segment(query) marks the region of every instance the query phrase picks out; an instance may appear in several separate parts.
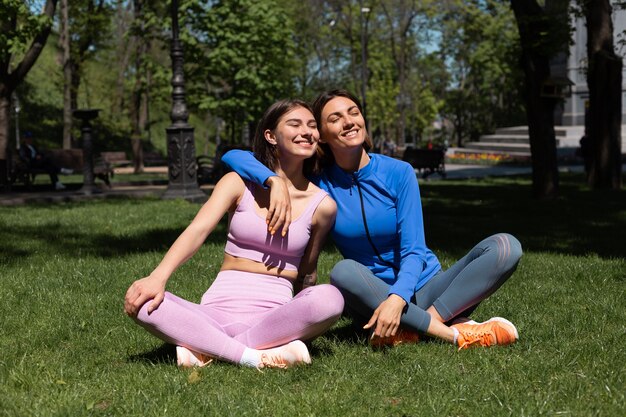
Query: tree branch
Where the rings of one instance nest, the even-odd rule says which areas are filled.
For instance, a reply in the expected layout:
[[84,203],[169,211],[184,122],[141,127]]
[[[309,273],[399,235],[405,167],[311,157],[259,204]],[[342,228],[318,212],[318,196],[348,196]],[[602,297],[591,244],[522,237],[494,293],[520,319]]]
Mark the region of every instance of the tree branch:
[[14,87],[21,82],[32,67],[36,61],[44,47],[51,30],[52,22],[58,0],[47,0],[44,8],[43,15],[49,19],[41,30],[35,37],[29,49],[22,60],[15,69],[9,76],[10,80],[9,84]]

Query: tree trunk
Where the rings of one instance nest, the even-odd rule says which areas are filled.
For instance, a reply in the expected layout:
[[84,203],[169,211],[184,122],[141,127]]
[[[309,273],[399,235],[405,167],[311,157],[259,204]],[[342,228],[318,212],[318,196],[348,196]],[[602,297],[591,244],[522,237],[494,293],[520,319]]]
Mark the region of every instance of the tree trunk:
[[7,91],[0,88],[0,164],[0,185],[3,185],[5,190],[10,190],[10,184],[7,177],[8,172],[7,147],[9,142],[10,118],[10,92],[7,96],[4,92]]
[[585,13],[588,34],[587,49],[589,66],[587,80],[589,90],[588,133],[592,149],[591,156],[591,164],[588,181],[591,187],[598,189],[620,189],[622,184],[621,159],[621,130],[622,108],[621,98],[622,76],[622,59],[615,54],[613,42],[613,27],[611,17],[611,6],[608,0],[591,0],[586,4]]
[[80,68],[80,64],[72,59],[69,64],[70,70],[70,95],[70,105],[72,109],[78,109],[78,92],[81,81]]
[[132,53],[135,49],[133,36],[128,42],[125,37],[128,30],[125,16],[130,14],[133,7],[133,2],[128,2],[126,10],[124,7],[124,1],[117,0],[117,16],[115,24],[117,25],[116,39],[115,39],[117,47],[116,60],[117,75],[114,96],[111,102],[111,114],[121,114],[122,110],[125,106],[124,98],[125,88],[126,72],[128,68]]
[[522,63],[525,75],[526,91],[526,111],[528,123],[532,166],[532,193],[535,198],[555,198],[558,194],[559,183],[556,151],[556,141],[553,116],[556,104],[556,99],[552,98],[541,97],[541,86],[550,74],[549,60],[545,57],[533,57],[523,54]]
[[567,38],[563,39],[563,33],[557,25],[567,25],[567,13],[563,14],[563,8],[567,3],[563,1],[555,1],[545,8],[541,6],[534,0],[510,0],[519,31],[522,50],[521,63],[525,76],[525,99],[527,120],[528,124],[532,165],[532,193],[535,198],[554,198],[558,195],[559,183],[556,153],[556,140],[554,126],[554,111],[557,102],[556,98],[542,96],[542,87],[544,83],[550,76],[550,59],[562,48],[567,47]]
[[[46,42],[51,29],[51,23],[55,12],[56,6],[58,0],[47,0],[44,7],[42,15],[47,17],[49,23],[42,26],[40,32],[36,33],[30,47],[23,56],[22,60],[15,66],[13,71],[10,71],[10,65],[12,58],[11,54],[1,55],[0,60],[0,166],[0,184],[4,184],[7,189],[9,186],[6,176],[7,172],[7,147],[9,143],[10,101],[11,94],[23,80],[34,64],[39,56]],[[2,26],[16,23],[15,19],[3,19]]]
[[[133,165],[135,173],[142,173],[144,169],[142,138],[143,129],[145,128],[145,121],[142,110],[142,102],[144,95],[144,68],[143,61],[147,50],[145,41],[136,35],[135,40],[136,47],[135,64],[135,83],[132,96],[130,113],[131,117],[132,129],[131,140],[133,155]],[[143,12],[143,2],[140,0],[133,0],[134,12],[134,18],[141,28],[141,33],[144,33]]]
[[64,78],[63,111],[63,149],[70,149],[72,146],[72,127],[73,123],[72,112],[72,98],[71,94],[72,84],[72,69],[70,61],[69,15],[68,6],[68,0],[61,0],[61,24],[62,30],[61,37],[62,63]]

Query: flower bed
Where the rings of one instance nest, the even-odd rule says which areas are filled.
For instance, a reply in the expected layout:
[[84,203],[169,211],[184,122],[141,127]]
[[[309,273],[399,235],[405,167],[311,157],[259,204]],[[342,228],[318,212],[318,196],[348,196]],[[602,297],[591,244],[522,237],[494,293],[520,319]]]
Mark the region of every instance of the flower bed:
[[530,156],[514,156],[507,154],[483,153],[467,153],[460,152],[446,155],[446,163],[459,164],[484,165],[525,165],[530,163]]

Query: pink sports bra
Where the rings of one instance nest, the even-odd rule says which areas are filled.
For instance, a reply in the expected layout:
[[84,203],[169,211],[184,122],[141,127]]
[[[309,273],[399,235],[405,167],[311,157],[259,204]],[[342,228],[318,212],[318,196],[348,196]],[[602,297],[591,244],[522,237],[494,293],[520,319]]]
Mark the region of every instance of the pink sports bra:
[[297,270],[310,238],[311,232],[312,217],[318,205],[328,195],[325,191],[321,190],[311,198],[309,204],[300,216],[291,223],[287,234],[284,238],[278,232],[272,236],[268,231],[265,219],[256,212],[254,196],[249,188],[253,186],[246,181],[246,186],[241,200],[232,216],[225,250],[227,254],[260,262],[268,266],[286,270]]

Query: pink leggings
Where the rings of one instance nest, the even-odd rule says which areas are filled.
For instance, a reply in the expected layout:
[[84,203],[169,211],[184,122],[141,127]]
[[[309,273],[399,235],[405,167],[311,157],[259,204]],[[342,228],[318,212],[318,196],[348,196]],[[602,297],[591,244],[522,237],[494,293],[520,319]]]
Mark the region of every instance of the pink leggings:
[[234,363],[239,363],[245,348],[264,349],[282,345],[297,339],[310,340],[323,333],[338,320],[343,310],[344,302],[341,293],[332,285],[324,284],[307,288],[293,297],[293,287],[289,280],[273,276],[237,271],[221,271],[215,281],[202,297],[201,304],[191,303],[166,291],[164,301],[151,314],[147,314],[147,308],[152,300],[148,300],[140,309],[136,321],[150,332],[164,341],[178,345]]

